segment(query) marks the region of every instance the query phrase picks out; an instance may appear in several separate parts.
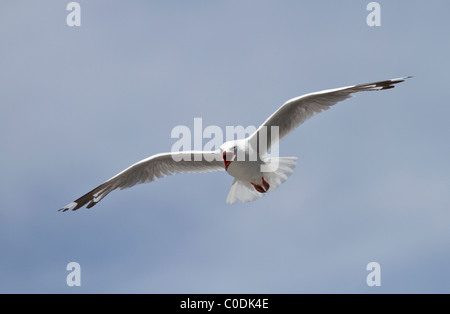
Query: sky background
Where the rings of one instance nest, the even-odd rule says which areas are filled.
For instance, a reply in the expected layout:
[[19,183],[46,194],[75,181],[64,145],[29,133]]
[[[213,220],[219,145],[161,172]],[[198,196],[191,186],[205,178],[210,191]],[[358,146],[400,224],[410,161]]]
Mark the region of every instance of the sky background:
[[[450,293],[450,235],[449,98],[450,48],[448,16],[450,1],[381,1],[381,27],[369,27],[366,22],[368,1],[81,1],[81,27],[69,27],[66,23],[68,1],[28,1],[0,1],[0,164],[0,293],[446,293]],[[114,191],[91,210],[62,213],[56,211],[137,161],[154,154],[169,151],[176,140],[169,137],[175,125],[193,126],[194,117],[202,117],[204,126],[259,125],[285,101],[308,92],[405,76],[415,76],[390,91],[361,93],[306,122],[281,143],[279,155],[300,157],[294,174],[279,189],[252,203],[228,205],[225,201],[233,179],[225,173],[177,175],[124,191]],[[67,263],[78,262],[81,266],[81,287],[67,287]],[[367,287],[367,263],[378,262],[381,266],[381,287]]]

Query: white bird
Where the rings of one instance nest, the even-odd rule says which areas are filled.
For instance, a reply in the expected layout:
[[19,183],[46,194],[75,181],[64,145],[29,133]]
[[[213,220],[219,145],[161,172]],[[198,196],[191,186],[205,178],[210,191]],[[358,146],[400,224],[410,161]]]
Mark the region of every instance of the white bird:
[[[227,202],[231,204],[239,200],[243,202],[252,201],[263,196],[267,192],[275,189],[291,175],[296,164],[296,157],[265,157],[272,146],[282,139],[306,120],[318,113],[328,109],[335,104],[353,96],[352,94],[362,91],[374,91],[394,88],[395,84],[402,82],[411,76],[400,78],[321,91],[300,96],[289,100],[285,103],[273,114],[248,138],[225,142],[217,151],[188,151],[157,154],[136,163],[121,172],[73,202],[63,207],[58,211],[76,210],[85,205],[89,208],[95,205],[113,190],[117,189],[122,190],[138,184],[151,182],[163,177],[179,173],[195,173],[202,172],[225,171],[235,178],[228,195]],[[277,127],[278,134],[272,134],[273,127]]]

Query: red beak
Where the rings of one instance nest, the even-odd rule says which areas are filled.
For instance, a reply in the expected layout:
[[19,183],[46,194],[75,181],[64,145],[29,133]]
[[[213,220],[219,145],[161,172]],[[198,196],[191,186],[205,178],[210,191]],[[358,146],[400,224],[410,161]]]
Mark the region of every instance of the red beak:
[[233,153],[224,151],[223,154],[223,158],[225,166],[226,171],[233,160],[235,156]]

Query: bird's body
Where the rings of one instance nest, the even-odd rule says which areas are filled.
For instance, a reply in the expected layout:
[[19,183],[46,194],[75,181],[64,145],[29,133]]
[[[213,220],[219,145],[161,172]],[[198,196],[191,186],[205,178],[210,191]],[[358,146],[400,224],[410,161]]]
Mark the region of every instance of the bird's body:
[[75,210],[87,204],[87,208],[92,207],[113,190],[129,188],[137,184],[152,182],[159,178],[178,173],[224,171],[235,178],[227,198],[228,203],[252,201],[275,189],[291,175],[296,165],[296,157],[267,157],[267,152],[283,138],[309,118],[352,96],[355,92],[391,89],[396,84],[402,82],[409,77],[395,79],[366,84],[356,85],[317,92],[294,98],[285,103],[258,128],[256,132],[244,139],[225,142],[217,151],[193,151],[164,153],[151,156],[131,166],[73,202],[60,209],[65,212],[70,209]]
[[231,163],[227,170],[228,174],[239,180],[251,182],[254,182],[260,179],[264,175],[261,171],[261,166],[266,163],[261,160],[251,162],[241,161],[235,161]]

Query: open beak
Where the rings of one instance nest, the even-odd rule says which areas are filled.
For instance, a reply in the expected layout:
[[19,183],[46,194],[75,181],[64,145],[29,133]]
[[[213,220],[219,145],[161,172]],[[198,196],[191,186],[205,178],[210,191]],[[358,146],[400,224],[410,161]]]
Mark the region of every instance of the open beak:
[[234,160],[235,156],[233,153],[224,151],[223,154],[223,158],[225,166],[226,171],[233,160]]

